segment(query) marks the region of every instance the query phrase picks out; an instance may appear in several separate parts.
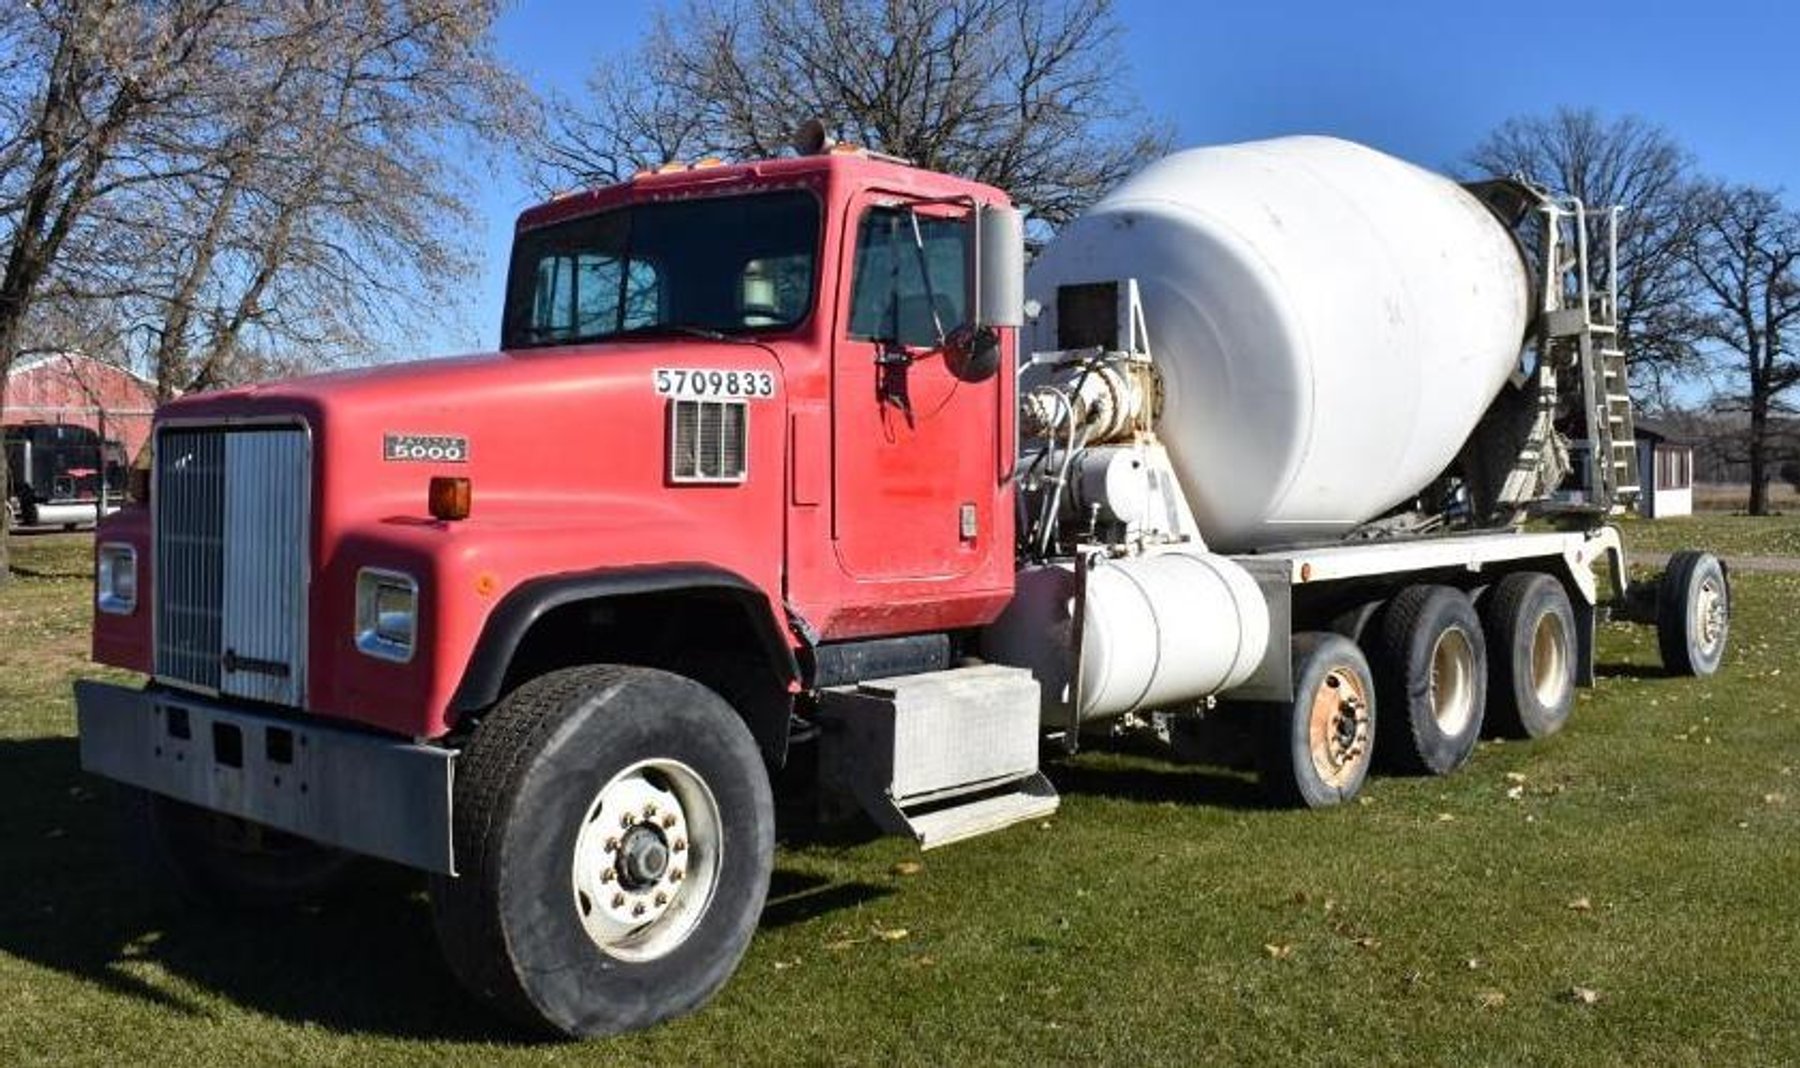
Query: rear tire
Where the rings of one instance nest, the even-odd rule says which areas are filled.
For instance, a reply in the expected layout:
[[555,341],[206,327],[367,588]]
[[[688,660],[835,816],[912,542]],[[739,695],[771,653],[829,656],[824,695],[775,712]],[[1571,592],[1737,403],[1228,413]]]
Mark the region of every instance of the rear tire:
[[1729,633],[1731,599],[1728,576],[1721,561],[1710,553],[1688,550],[1673,554],[1658,587],[1657,610],[1658,639],[1663,664],[1670,674],[1703,677],[1714,675],[1720,667]]
[[716,693],[682,676],[643,667],[586,666],[555,671],[523,685],[484,719],[457,762],[454,835],[459,877],[434,877],[431,897],[437,933],[452,970],[472,993],[526,1026],[570,1037],[592,1037],[640,1029],[697,1009],[725,985],[748,947],[766,896],[773,861],[774,819],[769,779],[756,744],[739,716]]
[[1555,578],[1541,573],[1512,573],[1501,579],[1485,599],[1481,614],[1490,661],[1487,720],[1496,735],[1514,738],[1544,738],[1559,731],[1568,720],[1574,703],[1578,649],[1574,615],[1566,590]]
[[1314,632],[1295,635],[1292,641],[1293,701],[1259,706],[1261,739],[1258,781],[1272,803],[1286,807],[1322,808],[1355,798],[1366,778],[1372,756],[1375,716],[1375,687],[1366,659],[1354,643],[1337,633]]
[[1370,657],[1375,673],[1379,720],[1378,751],[1384,767],[1404,773],[1446,775],[1467,763],[1480,736],[1486,703],[1487,657],[1480,621],[1468,596],[1453,587],[1433,585],[1408,587],[1392,598],[1371,631]]

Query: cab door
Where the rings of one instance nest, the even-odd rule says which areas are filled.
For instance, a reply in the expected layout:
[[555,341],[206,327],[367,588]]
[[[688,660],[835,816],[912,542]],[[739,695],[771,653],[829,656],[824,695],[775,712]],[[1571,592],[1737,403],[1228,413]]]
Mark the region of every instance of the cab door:
[[[991,561],[998,529],[1002,375],[977,382],[960,381],[947,366],[941,337],[966,323],[970,238],[967,206],[921,205],[910,208],[902,198],[868,193],[845,215],[845,247],[851,262],[833,342],[833,540],[840,569],[858,583],[953,581],[973,574]],[[937,586],[900,593],[930,596]]]

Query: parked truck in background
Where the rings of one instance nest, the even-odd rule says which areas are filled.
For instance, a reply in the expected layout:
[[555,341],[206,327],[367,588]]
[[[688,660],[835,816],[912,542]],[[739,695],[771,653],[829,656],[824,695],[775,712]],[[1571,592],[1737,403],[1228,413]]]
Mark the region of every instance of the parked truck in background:
[[[1514,180],[1464,187],[1363,147],[1310,137],[1183,152],[1149,168],[1056,236],[1025,276],[1021,220],[1004,192],[815,137],[809,152],[768,162],[677,165],[531,208],[519,218],[498,353],[364,370],[183,398],[158,413],[148,498],[105,521],[97,539],[95,659],[147,675],[146,686],[78,685],[83,765],[122,783],[166,874],[200,898],[273,903],[318,890],[359,853],[428,871],[436,926],[450,967],[476,996],[526,1024],[575,1037],[630,1031],[697,1008],[729,979],[758,924],[775,850],[773,772],[815,764],[821,797],[856,802],[881,826],[932,847],[1042,816],[1057,804],[1040,762],[1128,721],[1252,742],[1264,787],[1278,803],[1323,807],[1355,796],[1372,764],[1443,775],[1465,763],[1484,729],[1537,738],[1561,729],[1592,668],[1601,613],[1654,624],[1671,673],[1717,670],[1730,624],[1727,575],[1712,555],[1679,553],[1658,582],[1628,584],[1619,534],[1606,517],[1637,490],[1623,355],[1616,346],[1611,216]],[[1585,493],[1562,493],[1572,442],[1584,442]]]
[[117,508],[126,497],[127,463],[119,441],[102,439],[94,429],[82,425],[29,422],[0,427],[9,474],[9,494],[5,504],[9,525],[15,528],[59,527],[66,529],[95,523],[99,517]]

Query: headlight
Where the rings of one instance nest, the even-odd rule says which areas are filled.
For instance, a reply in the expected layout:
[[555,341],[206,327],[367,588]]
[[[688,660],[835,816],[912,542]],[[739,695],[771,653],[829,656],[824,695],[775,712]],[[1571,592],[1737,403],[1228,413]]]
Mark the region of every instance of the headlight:
[[413,656],[417,622],[418,584],[410,575],[367,567],[357,572],[355,646],[366,655],[395,662],[408,662]]
[[119,615],[128,615],[134,611],[137,597],[137,567],[135,550],[131,545],[120,543],[104,543],[97,549],[96,566],[96,606],[100,612]]

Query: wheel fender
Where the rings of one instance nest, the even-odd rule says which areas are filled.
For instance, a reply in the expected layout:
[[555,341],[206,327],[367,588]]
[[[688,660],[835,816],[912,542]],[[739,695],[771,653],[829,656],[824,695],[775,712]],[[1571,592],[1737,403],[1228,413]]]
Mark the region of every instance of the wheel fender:
[[[630,567],[551,575],[528,580],[509,592],[488,616],[448,710],[455,722],[492,706],[503,696],[509,670],[527,635],[538,622],[555,609],[574,604],[650,594],[676,595],[688,592],[722,594],[741,609],[755,638],[755,658],[769,670],[771,681],[786,692],[800,679],[800,668],[764,592],[752,582],[728,570],[701,564]],[[763,708],[739,709],[771,766],[779,766],[785,758],[789,705],[785,700]]]

